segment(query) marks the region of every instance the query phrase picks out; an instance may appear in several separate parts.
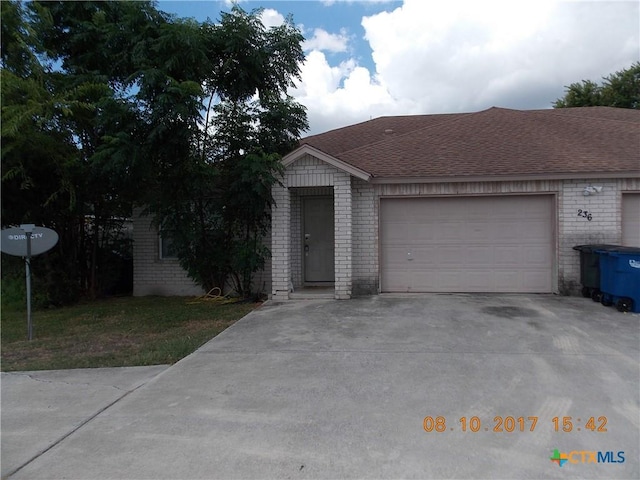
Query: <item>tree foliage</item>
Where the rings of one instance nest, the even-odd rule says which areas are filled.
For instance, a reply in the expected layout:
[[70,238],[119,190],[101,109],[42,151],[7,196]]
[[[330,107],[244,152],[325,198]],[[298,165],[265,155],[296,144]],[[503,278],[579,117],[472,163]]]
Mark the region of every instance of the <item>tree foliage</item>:
[[55,228],[62,238],[56,254],[46,254],[50,274],[64,272],[65,280],[56,282],[73,298],[78,292],[96,295],[107,290],[107,274],[115,254],[123,255],[121,228],[133,205],[144,205],[165,233],[171,235],[180,261],[191,277],[208,289],[231,282],[241,295],[252,292],[251,274],[263,266],[268,252],[261,241],[268,228],[272,186],[278,179],[281,155],[292,149],[307,124],[304,108],[287,95],[303,59],[302,37],[290,18],[280,27],[266,29],[260,21],[260,10],[247,12],[236,6],[216,23],[176,18],[157,10],[153,2],[86,1],[2,2],[2,225],[32,222]]
[[[103,135],[118,127],[109,115],[122,115],[126,106],[117,103],[109,87],[102,79],[77,76],[52,67],[55,57],[47,55],[41,34],[43,18],[47,18],[34,2],[25,6],[14,2],[2,2],[3,28],[11,29],[4,38],[2,54],[2,225],[34,223],[54,228],[60,234],[60,243],[54,251],[34,261],[53,303],[64,303],[74,299],[83,292],[91,296],[114,289],[115,268],[124,268],[126,249],[119,248],[126,240],[118,233],[128,210],[118,193],[117,177],[105,175],[105,168],[94,156],[100,148]],[[4,25],[7,17],[12,19],[11,25]]]
[[590,80],[583,80],[579,83],[574,83],[566,87],[565,96],[557,100],[553,103],[554,108],[597,106],[606,106],[636,109],[640,109],[640,62],[636,62],[628,68],[614,73],[604,78],[602,84],[598,84]]

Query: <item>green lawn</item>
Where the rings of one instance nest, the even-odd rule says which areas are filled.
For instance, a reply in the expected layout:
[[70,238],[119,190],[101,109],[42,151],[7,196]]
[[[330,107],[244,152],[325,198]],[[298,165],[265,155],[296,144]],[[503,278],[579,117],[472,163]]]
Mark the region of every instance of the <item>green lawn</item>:
[[259,305],[255,303],[223,303],[212,300],[200,300],[182,297],[122,297],[85,303],[65,308],[37,310],[32,313],[33,327],[33,340],[27,341],[26,307],[3,307],[1,318],[1,370],[8,371],[171,364],[181,359],[224,330]]

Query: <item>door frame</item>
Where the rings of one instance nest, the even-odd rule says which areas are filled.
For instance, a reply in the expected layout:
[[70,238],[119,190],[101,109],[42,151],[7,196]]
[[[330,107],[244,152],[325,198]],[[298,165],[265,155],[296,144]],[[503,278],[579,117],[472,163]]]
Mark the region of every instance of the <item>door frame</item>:
[[[334,231],[334,237],[332,241],[332,246],[334,253],[334,276],[333,280],[321,281],[306,281],[306,267],[305,244],[305,214],[306,210],[305,205],[307,199],[330,199],[333,204],[334,202],[334,195],[306,195],[301,196],[300,229],[300,240],[299,238],[301,257],[301,278],[303,287],[325,286],[327,287],[335,285],[335,230]],[[332,217],[335,229],[335,205],[334,208],[334,213]]]

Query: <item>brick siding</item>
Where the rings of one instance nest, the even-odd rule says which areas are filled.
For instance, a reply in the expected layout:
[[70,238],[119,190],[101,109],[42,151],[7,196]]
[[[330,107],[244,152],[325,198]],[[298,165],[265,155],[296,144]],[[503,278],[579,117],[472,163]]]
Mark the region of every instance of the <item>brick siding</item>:
[[160,258],[160,242],[157,228],[153,225],[150,217],[141,215],[141,209],[135,209],[133,213],[133,232],[134,242],[133,247],[134,269],[134,296],[156,295],[169,296],[173,295],[180,296],[202,295],[203,290],[188,277],[176,258]]
[[346,299],[351,298],[352,292],[352,201],[351,178],[346,172],[336,172],[334,179],[335,184],[334,199],[335,233],[335,297],[338,299]]
[[[287,299],[291,283],[296,289],[304,284],[302,260],[302,207],[304,195],[334,195],[335,233],[335,298],[349,298],[353,295],[376,294],[379,290],[379,199],[383,197],[530,194],[549,194],[555,196],[556,214],[554,221],[554,291],[568,295],[578,294],[580,289],[579,252],[572,249],[575,245],[593,243],[622,243],[622,192],[640,192],[640,179],[569,180],[399,184],[370,184],[307,155],[287,167],[284,179],[285,186],[273,186],[273,193],[276,203],[272,215],[271,249],[272,257],[265,270],[254,278],[254,285],[266,288],[275,299]],[[200,293],[199,288],[188,279],[175,259],[159,259],[158,235],[148,218],[134,216],[134,295],[188,295]],[[587,185],[603,186],[602,192],[586,196],[582,194]],[[579,215],[579,210],[590,216],[591,220]]]
[[376,207],[377,203],[374,186],[358,178],[352,178],[353,245],[352,249],[353,257],[353,282],[352,289],[354,295],[364,295],[377,294],[379,289],[378,258],[378,227]]
[[[561,188],[558,215],[559,240],[558,245],[559,269],[559,292],[563,294],[577,294],[580,289],[580,274],[579,253],[571,248],[576,245],[605,243],[610,244],[621,244],[622,238],[622,192],[633,191],[640,191],[640,179],[614,179],[591,180],[578,180],[564,181]],[[583,195],[584,188],[589,185],[603,186],[602,192],[587,196]],[[579,211],[586,212],[591,216],[591,220],[579,215]]]
[[[150,217],[141,215],[142,208],[133,211],[133,231],[134,285],[133,296],[155,295],[168,296],[196,296],[204,293],[203,289],[192,280],[188,276],[176,258],[160,258],[160,240],[157,228],[153,225]],[[252,280],[254,290],[261,292],[271,292],[271,258],[267,258],[264,270],[255,273]],[[264,239],[265,245],[270,245],[271,241],[270,231]],[[228,287],[225,292],[231,291]]]
[[302,203],[300,196],[317,194],[325,195],[333,190],[335,226],[335,298],[342,299],[350,298],[352,294],[352,239],[351,178],[348,174],[309,155],[305,155],[286,168],[283,181],[285,186],[275,185],[272,192],[276,203],[273,213],[272,238],[272,298],[277,299],[288,299],[289,286],[294,283],[294,288],[303,284],[301,242]]

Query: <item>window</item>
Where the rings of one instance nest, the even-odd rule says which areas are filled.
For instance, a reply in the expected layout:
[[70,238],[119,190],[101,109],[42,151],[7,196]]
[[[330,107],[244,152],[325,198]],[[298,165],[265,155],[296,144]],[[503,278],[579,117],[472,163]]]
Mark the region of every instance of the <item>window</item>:
[[173,241],[171,237],[171,232],[164,231],[159,234],[159,249],[160,259],[178,258],[173,247]]

